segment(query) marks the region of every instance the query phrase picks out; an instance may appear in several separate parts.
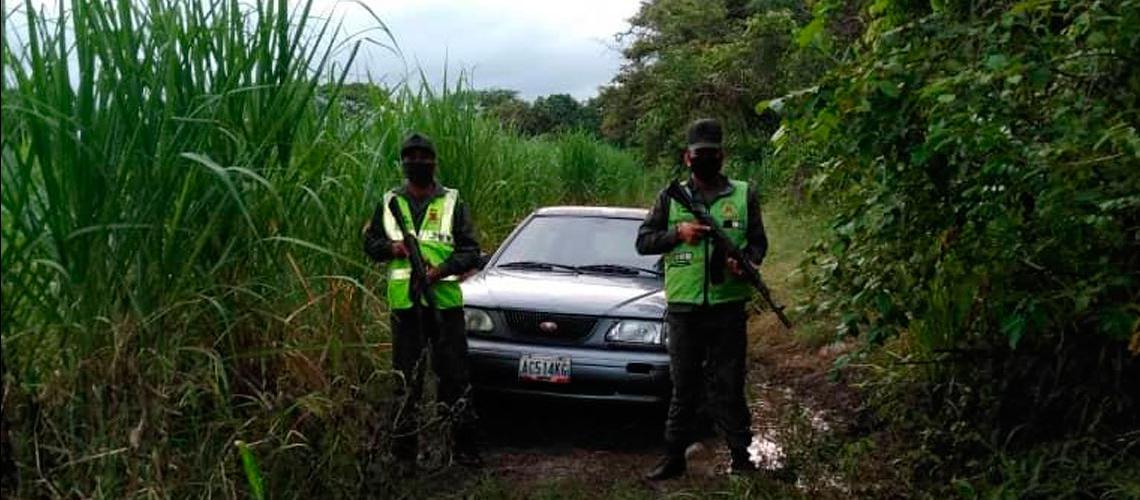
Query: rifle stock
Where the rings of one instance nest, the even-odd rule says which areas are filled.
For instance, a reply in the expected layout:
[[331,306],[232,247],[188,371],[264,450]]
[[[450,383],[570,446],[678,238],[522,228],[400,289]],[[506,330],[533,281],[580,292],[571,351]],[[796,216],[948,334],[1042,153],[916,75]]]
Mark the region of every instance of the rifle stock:
[[698,222],[710,228],[710,234],[714,243],[727,257],[735,259],[740,265],[744,273],[744,277],[760,294],[765,301],[771,308],[785,327],[792,328],[792,324],[784,312],[784,306],[778,305],[771,296],[770,290],[763,280],[759,272],[744,255],[742,251],[731,243],[724,231],[711,216],[703,205],[695,202],[689,192],[678,181],[672,180],[665,193],[677,202],[694,216]]

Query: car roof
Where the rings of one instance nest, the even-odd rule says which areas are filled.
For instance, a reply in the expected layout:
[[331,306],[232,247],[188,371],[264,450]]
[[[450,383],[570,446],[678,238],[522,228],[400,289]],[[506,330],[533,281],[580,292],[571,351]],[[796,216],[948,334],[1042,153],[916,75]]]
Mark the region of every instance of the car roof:
[[551,206],[549,207],[542,207],[535,211],[535,216],[566,216],[589,217],[623,218],[636,219],[644,219],[649,210],[642,208],[616,207],[592,206]]

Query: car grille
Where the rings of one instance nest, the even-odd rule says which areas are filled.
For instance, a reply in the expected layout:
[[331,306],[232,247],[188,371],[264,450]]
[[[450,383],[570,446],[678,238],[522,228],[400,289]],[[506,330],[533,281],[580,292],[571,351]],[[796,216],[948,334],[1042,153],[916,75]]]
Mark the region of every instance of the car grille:
[[[554,340],[565,340],[578,339],[586,336],[594,329],[597,319],[589,316],[558,314],[540,312],[503,310],[508,325],[516,335],[539,337]],[[558,327],[553,331],[544,331],[540,325],[547,322],[554,323]]]

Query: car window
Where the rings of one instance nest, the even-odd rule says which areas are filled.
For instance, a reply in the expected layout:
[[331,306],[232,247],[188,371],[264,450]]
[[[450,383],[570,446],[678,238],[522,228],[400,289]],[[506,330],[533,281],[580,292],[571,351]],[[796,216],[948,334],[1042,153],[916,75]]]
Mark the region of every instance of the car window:
[[641,220],[612,218],[565,216],[543,216],[532,219],[507,246],[497,261],[497,266],[508,263],[529,261],[576,267],[595,265],[622,265],[653,269],[657,267],[660,256],[643,256],[636,253],[635,242]]

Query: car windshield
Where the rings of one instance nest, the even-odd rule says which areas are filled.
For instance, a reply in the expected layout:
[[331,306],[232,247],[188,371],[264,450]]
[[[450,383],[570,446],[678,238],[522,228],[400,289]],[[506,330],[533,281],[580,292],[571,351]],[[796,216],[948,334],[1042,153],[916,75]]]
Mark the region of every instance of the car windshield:
[[544,216],[534,218],[511,240],[496,262],[496,267],[509,267],[559,271],[568,270],[606,274],[638,274],[651,275],[660,270],[658,263],[661,256],[643,256],[638,254],[635,247],[635,241],[641,221],[633,219],[571,216]]

